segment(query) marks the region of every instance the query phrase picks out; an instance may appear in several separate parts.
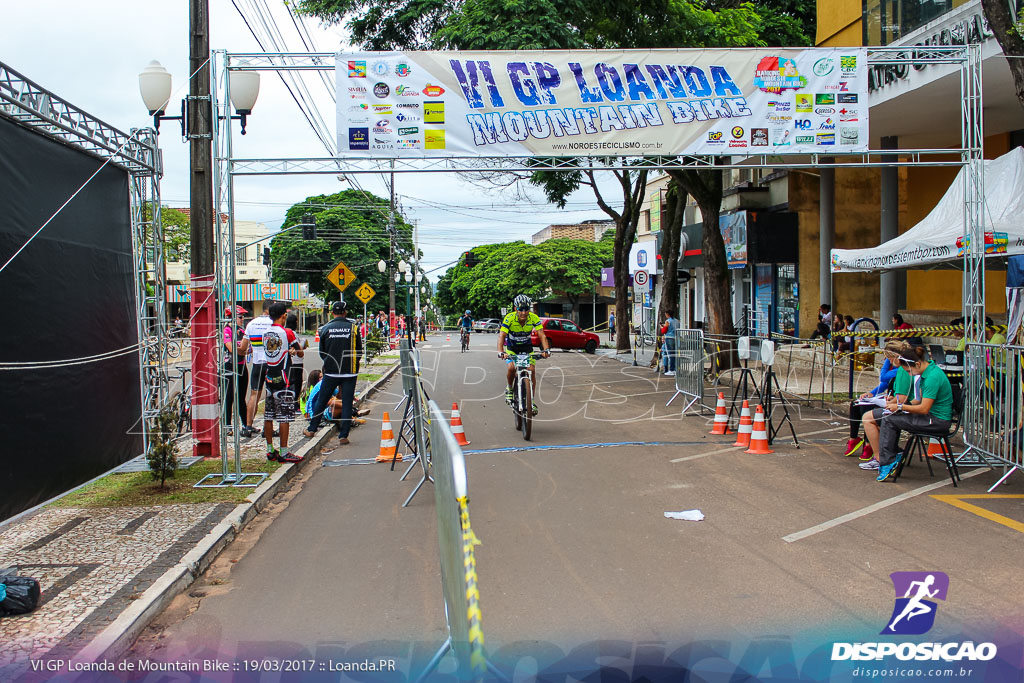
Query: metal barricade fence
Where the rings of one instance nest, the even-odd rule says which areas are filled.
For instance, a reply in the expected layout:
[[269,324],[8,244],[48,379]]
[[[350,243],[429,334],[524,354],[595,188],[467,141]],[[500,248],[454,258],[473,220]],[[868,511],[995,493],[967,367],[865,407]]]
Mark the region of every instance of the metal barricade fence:
[[704,368],[704,339],[702,330],[688,329],[677,329],[675,335],[675,393],[666,405],[670,405],[677,396],[682,395],[690,400],[682,410],[683,414],[696,403],[703,410]]
[[424,673],[424,677],[429,674],[448,650],[452,648],[459,663],[459,678],[471,676],[478,679],[484,675],[487,665],[483,649],[484,643],[475,564],[474,547],[478,542],[470,526],[468,507],[468,488],[464,456],[438,405],[429,400],[431,458],[435,482],[435,499],[438,528],[442,585],[445,599],[449,638]]
[[[965,395],[964,400],[963,422],[964,440],[968,448],[958,461],[959,465],[1001,465],[1005,470],[1004,474],[989,490],[993,490],[1007,479],[1015,470],[1024,469],[1024,347],[969,343],[964,354],[963,378]],[[979,457],[970,459],[973,450]]]

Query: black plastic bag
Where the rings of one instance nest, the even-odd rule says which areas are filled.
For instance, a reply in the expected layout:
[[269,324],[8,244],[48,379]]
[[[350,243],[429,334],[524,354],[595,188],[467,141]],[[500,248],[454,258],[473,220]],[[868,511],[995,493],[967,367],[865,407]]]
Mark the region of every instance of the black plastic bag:
[[24,614],[34,611],[40,605],[41,597],[40,583],[35,579],[29,577],[11,576],[0,577],[0,582],[6,586],[6,597],[0,604],[0,617]]

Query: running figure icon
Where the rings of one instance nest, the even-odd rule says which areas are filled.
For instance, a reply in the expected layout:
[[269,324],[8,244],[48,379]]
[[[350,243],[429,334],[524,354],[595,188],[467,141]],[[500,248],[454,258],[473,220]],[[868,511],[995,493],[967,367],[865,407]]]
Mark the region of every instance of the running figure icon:
[[933,626],[938,608],[936,600],[946,600],[950,580],[946,573],[934,571],[923,572],[895,572],[890,575],[895,591],[895,601],[893,611],[888,623],[882,634],[920,635],[930,630]]
[[[934,598],[940,590],[928,590],[935,582],[934,574],[929,574],[924,581],[913,581],[903,597],[909,600],[901,613],[889,624],[888,629],[894,631],[897,623],[904,618],[908,621],[914,617],[929,613],[934,610],[933,604],[922,603],[923,598]],[[916,588],[916,594],[911,598],[911,594]]]

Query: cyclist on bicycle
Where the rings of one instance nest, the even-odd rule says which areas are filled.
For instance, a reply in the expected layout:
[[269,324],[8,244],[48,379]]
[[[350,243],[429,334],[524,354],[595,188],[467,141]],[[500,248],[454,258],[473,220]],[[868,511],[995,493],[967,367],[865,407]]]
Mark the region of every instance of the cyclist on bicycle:
[[[524,354],[532,352],[531,334],[536,330],[544,358],[550,357],[549,344],[538,316],[531,312],[532,302],[528,296],[521,294],[513,299],[513,310],[504,317],[499,330],[498,341],[499,357],[507,361],[507,388],[505,394],[506,402],[511,405],[513,398],[513,386],[516,374],[516,367],[508,354]],[[535,396],[536,388],[535,360],[531,357],[531,378],[534,391],[530,394]],[[532,403],[532,413],[537,414],[538,410],[536,402]]]
[[465,339],[465,344],[468,349],[471,334],[473,321],[470,310],[466,310],[464,315],[460,318],[459,325],[461,329],[461,334]]

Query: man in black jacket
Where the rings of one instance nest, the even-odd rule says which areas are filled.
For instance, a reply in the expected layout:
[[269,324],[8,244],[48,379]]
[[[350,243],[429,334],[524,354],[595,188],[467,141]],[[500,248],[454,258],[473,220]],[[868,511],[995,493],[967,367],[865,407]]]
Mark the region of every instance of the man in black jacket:
[[349,444],[348,435],[350,430],[355,390],[359,371],[359,361],[362,350],[362,341],[357,328],[353,321],[347,319],[347,303],[337,300],[331,308],[335,318],[319,330],[320,339],[319,354],[323,364],[322,384],[312,414],[312,418],[304,433],[306,437],[314,436],[319,427],[324,411],[336,389],[342,402],[341,420],[338,429],[339,444]]

